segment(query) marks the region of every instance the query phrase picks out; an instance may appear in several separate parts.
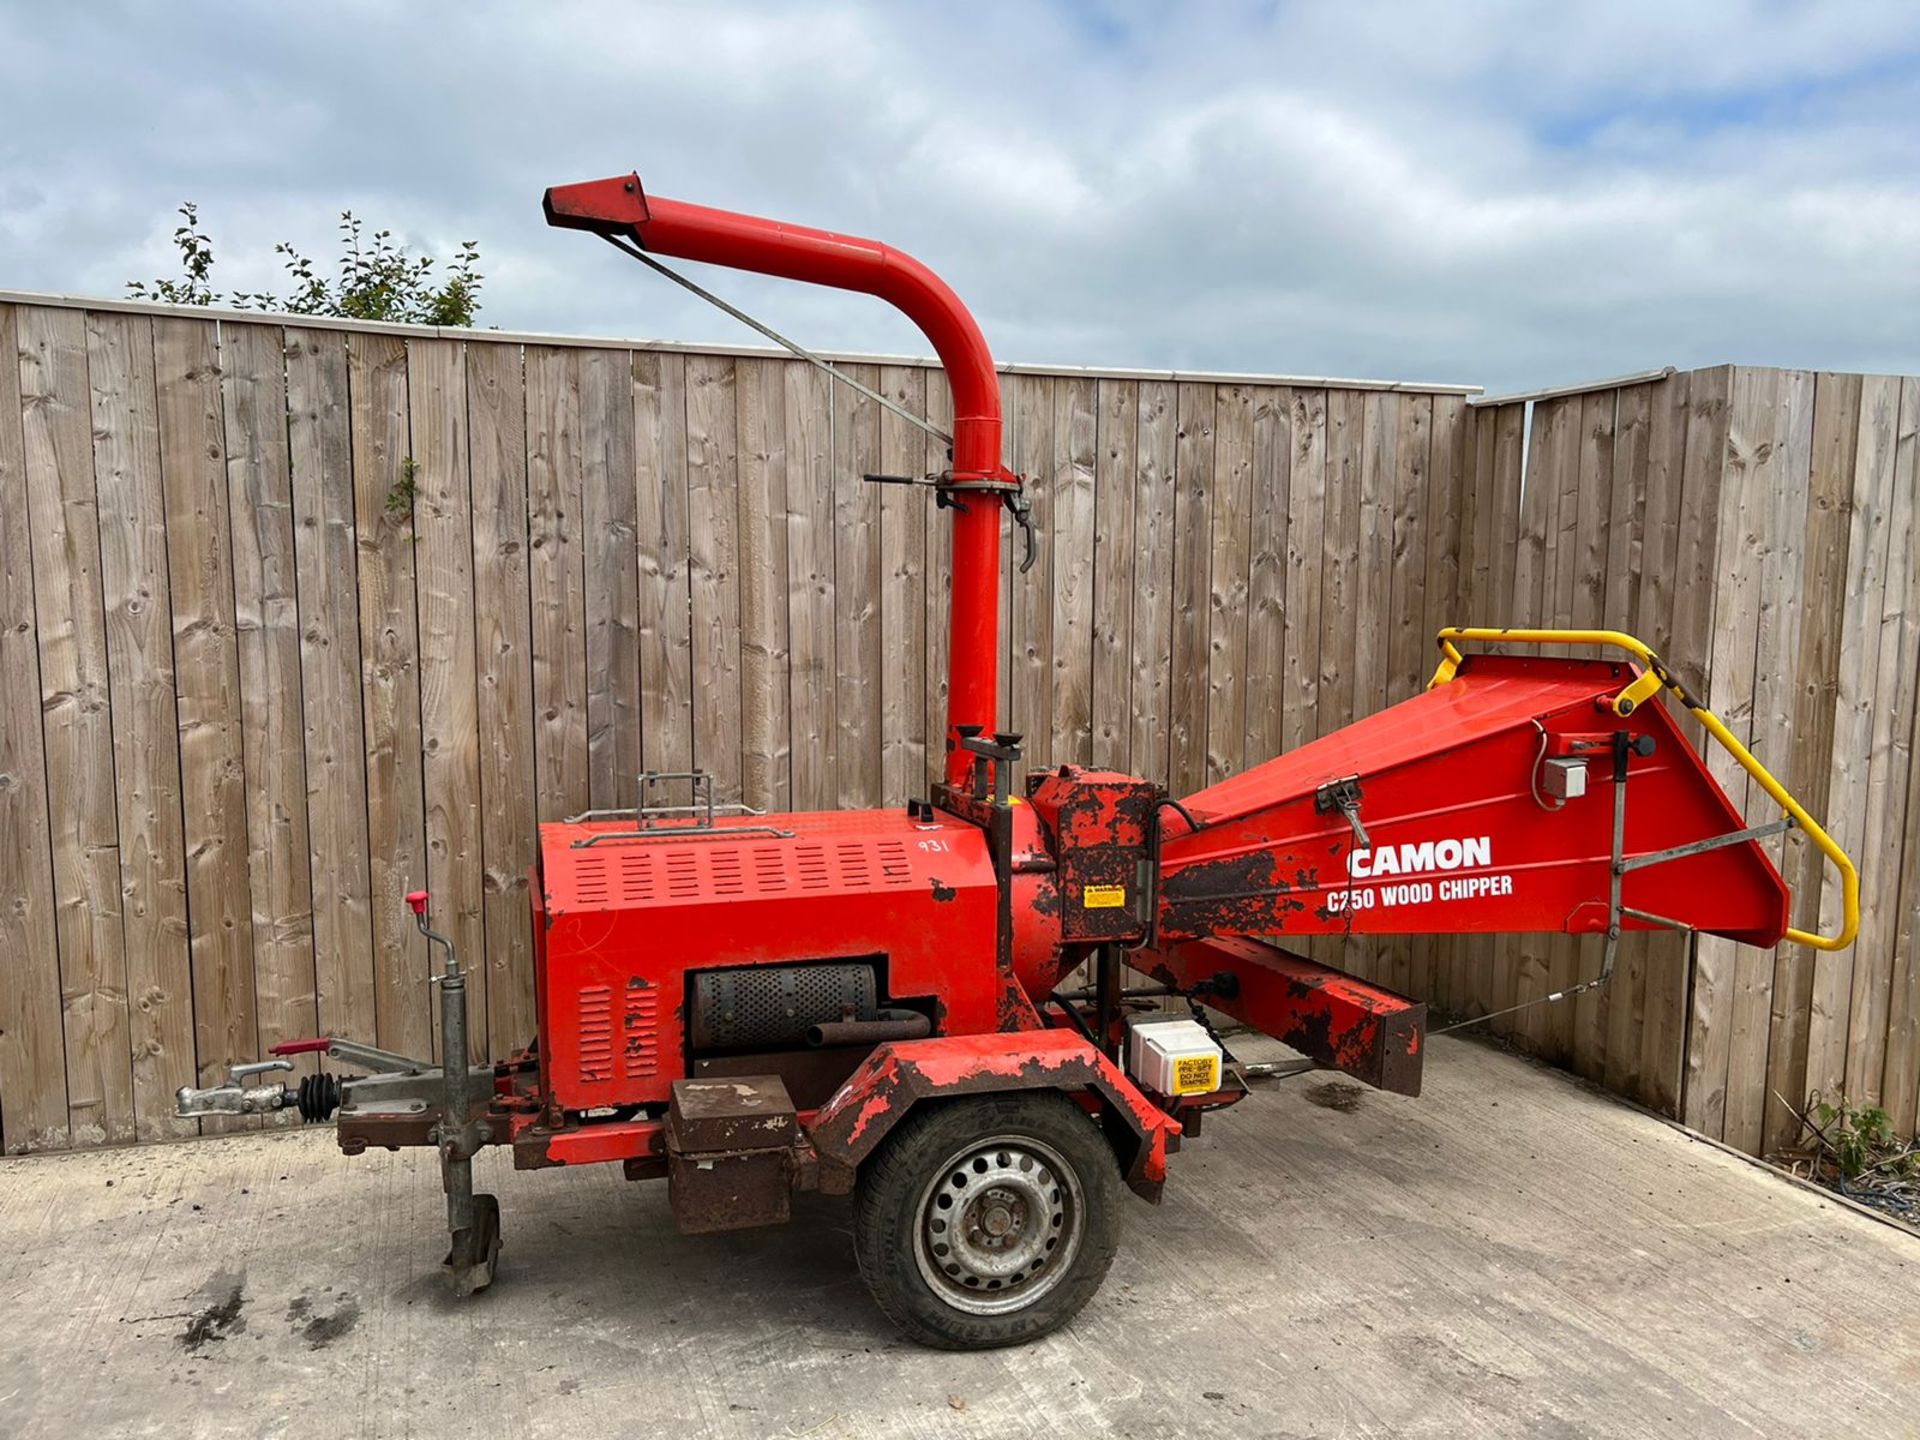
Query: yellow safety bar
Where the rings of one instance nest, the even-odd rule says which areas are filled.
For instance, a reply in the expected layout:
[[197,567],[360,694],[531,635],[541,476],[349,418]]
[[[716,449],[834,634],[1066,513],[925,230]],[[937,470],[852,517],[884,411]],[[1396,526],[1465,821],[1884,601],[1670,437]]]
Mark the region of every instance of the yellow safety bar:
[[1789,928],[1784,939],[1824,951],[1839,951],[1854,942],[1859,916],[1858,872],[1851,859],[1786,789],[1704,703],[1690,693],[1647,644],[1619,631],[1450,627],[1439,631],[1438,644],[1443,657],[1428,688],[1451,681],[1464,659],[1458,643],[1503,643],[1611,647],[1628,652],[1645,667],[1613,698],[1612,709],[1624,718],[1664,688],[1672,691],[1712,736],[1835,866],[1842,880],[1844,917],[1840,934],[1831,937]]

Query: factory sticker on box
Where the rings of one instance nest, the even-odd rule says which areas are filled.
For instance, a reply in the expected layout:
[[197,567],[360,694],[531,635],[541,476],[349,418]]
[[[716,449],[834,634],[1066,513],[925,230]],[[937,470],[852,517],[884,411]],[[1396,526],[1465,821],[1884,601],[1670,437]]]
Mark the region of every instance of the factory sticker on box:
[[1126,903],[1126,889],[1124,885],[1087,885],[1083,892],[1083,907],[1088,909],[1101,908],[1122,908]]
[[1177,1058],[1174,1063],[1175,1094],[1205,1093],[1217,1089],[1217,1076],[1218,1056],[1202,1055]]

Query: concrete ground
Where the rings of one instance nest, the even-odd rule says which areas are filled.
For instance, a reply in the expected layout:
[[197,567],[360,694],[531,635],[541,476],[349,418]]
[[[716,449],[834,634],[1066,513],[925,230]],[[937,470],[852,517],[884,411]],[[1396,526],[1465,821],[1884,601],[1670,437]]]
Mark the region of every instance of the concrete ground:
[[420,1152],[343,1159],[322,1132],[285,1132],[0,1162],[0,1436],[283,1435],[1147,1436],[1151,1435],[1920,1435],[1920,1240],[1799,1188],[1545,1069],[1470,1042],[1434,1042],[1425,1097],[1413,1102],[1314,1076],[1269,1084],[1177,1157],[1164,1205],[1129,1207],[1122,1252],[1103,1290],[1067,1331],[1026,1349],[959,1356],[899,1342],[866,1298],[850,1258],[847,1203],[807,1195],[791,1228],[694,1239],[675,1234],[662,1185],[624,1183],[615,1167],[517,1174],[490,1155],[482,1179],[502,1200],[507,1245],[495,1289],[463,1304],[442,1292],[438,1178]]

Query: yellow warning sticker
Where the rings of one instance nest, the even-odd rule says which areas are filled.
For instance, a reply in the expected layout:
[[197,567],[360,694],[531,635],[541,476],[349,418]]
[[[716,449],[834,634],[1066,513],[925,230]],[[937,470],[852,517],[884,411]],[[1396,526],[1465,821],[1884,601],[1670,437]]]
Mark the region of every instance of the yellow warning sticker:
[[1120,908],[1126,905],[1126,888],[1122,885],[1087,885],[1083,892],[1083,907],[1088,909],[1101,908]]
[[1209,1093],[1219,1088],[1219,1056],[1203,1055],[1175,1059],[1174,1074],[1174,1094]]

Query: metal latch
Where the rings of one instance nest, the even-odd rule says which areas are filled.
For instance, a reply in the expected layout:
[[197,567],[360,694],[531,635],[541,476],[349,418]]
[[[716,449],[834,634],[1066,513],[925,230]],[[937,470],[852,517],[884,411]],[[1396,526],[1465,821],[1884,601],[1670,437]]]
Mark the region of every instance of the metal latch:
[[1351,825],[1356,850],[1371,850],[1373,846],[1361,819],[1362,791],[1358,775],[1354,775],[1321,784],[1315,791],[1315,809],[1318,814],[1340,813]]

